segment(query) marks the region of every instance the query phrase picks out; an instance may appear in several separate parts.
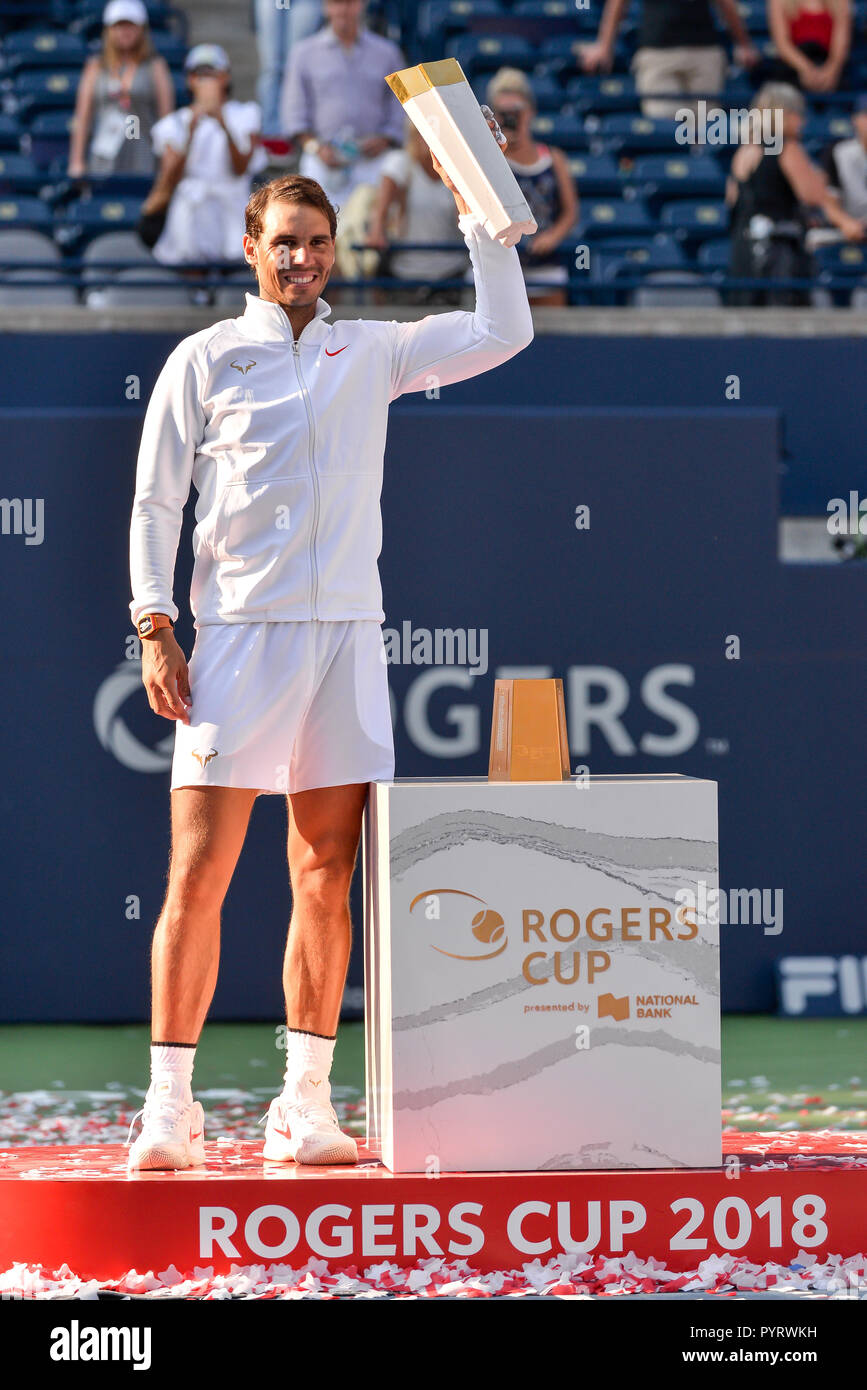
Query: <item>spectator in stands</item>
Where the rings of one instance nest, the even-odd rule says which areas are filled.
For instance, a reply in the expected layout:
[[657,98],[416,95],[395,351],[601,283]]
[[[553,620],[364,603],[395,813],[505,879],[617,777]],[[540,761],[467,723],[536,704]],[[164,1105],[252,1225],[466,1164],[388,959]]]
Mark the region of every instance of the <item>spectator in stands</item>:
[[[812,259],[806,248],[807,208],[818,208],[849,240],[863,240],[864,225],[847,214],[829,188],[825,174],[811,162],[799,139],[806,107],[802,94],[791,85],[770,83],[760,90],[756,99],[757,108],[783,111],[783,140],[778,153],[757,143],[739,146],[734,155],[725,199],[732,208],[730,276],[760,279],[810,279],[814,273]],[[732,291],[728,302],[739,305],[801,305],[810,303],[808,290],[778,288],[774,290],[749,289]]]
[[364,0],[324,0],[327,25],[291,50],[282,102],[283,131],[303,148],[298,172],[319,182],[330,198],[344,200],[359,184],[378,185],[387,151],[403,145],[404,119],[402,108],[384,80],[386,75],[407,65],[398,45],[368,29],[363,22]]
[[[567,303],[568,268],[557,254],[577,222],[579,205],[575,185],[566,156],[562,151],[534,139],[530,128],[537,109],[532,87],[525,73],[519,69],[501,68],[488,83],[486,98],[508,142],[506,156],[538,225],[538,231],[531,237],[522,237],[517,248],[528,284],[528,297],[535,305],[563,305]],[[551,288],[534,288],[533,283],[544,285]]]
[[153,52],[149,34],[147,10],[141,0],[110,0],[103,13],[102,51],[86,61],[79,82],[71,134],[68,170],[70,177],[103,176],[118,172],[152,174],[155,165],[150,136],[155,123],[173,110],[175,104],[173,80],[165,60]]
[[827,163],[827,171],[831,188],[839,197],[845,211],[851,216],[867,224],[867,95],[857,99],[852,119],[855,135],[836,144],[830,152]]
[[263,131],[266,136],[275,136],[280,130],[280,96],[289,55],[296,44],[316,32],[323,19],[321,0],[291,0],[290,4],[278,4],[273,0],[255,0],[255,23],[259,60],[258,98],[262,109]]
[[[406,280],[425,281],[423,285],[399,291],[400,302],[461,304],[461,284],[450,288],[438,287],[437,281],[462,280],[467,266],[466,245],[457,228],[454,212],[454,198],[435,169],[428,146],[414,126],[409,125],[405,147],[386,154],[367,240],[368,244],[386,253],[381,264],[380,273]],[[454,244],[455,250],[389,250],[391,240],[419,243]]]
[[836,90],[849,55],[851,43],[852,19],[850,0],[812,0],[808,5],[802,0],[767,0],[769,31],[777,52],[777,59],[771,71],[775,80],[798,86],[808,92],[827,92]]
[[169,195],[165,224],[153,251],[157,260],[172,265],[240,260],[245,208],[251,189],[252,179],[266,161],[258,142],[261,120],[258,103],[230,101],[231,78],[229,57],[218,44],[199,44],[189,52],[185,65],[192,97],[191,104],[164,117],[153,129],[153,147],[161,162],[157,185],[143,208],[147,216],[160,211],[160,204]]
[[[680,109],[696,107],[696,103],[682,100],[658,100],[665,93],[706,97],[720,93],[724,88],[727,64],[726,53],[715,24],[710,0],[642,0],[641,22],[632,66],[637,90],[643,97],[642,112],[648,118],[670,118]],[[596,41],[581,49],[581,62],[586,72],[610,71],[613,63],[616,37],[629,0],[606,0]],[[714,0],[734,43],[734,60],[740,67],[752,67],[761,56],[750,40],[735,0]]]

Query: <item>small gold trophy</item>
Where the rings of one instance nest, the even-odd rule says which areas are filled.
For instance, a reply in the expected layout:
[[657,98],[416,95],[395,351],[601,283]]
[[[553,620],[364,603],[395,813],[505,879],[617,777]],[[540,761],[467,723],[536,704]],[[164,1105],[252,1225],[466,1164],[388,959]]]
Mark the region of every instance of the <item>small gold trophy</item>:
[[563,686],[562,679],[521,678],[517,679],[496,679],[495,684],[489,768],[489,781],[558,781],[570,779],[570,769]]

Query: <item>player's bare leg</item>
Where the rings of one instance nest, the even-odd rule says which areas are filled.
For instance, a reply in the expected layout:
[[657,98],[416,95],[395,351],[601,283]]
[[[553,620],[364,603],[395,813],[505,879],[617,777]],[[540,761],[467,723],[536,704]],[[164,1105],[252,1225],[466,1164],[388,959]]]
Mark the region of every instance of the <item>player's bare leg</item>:
[[255,790],[214,787],[178,788],[171,793],[172,843],[167,892],[152,943],[153,1016],[152,1021],[151,1084],[144,1104],[142,1134],[130,1150],[129,1169],[183,1168],[204,1162],[202,1106],[192,1100],[191,1081],[195,1048],[215,990],[219,959],[220,911],[243,844],[255,795]]
[[357,1161],[356,1142],[341,1133],[330,1101],[330,1068],[351,943],[349,891],[356,858],[368,783],[316,789],[290,795],[288,851],[293,908],[284,960],[284,988],[287,1012],[287,1062],[283,1094],[270,1106],[264,1156],[280,1161],[294,1160],[305,1163],[344,1163]]
[[288,1027],[333,1037],[336,1030],[349,959],[351,939],[349,893],[358,847],[363,813],[369,783],[315,789],[291,795],[288,852],[293,908],[284,960],[283,980]]
[[153,990],[152,1038],[194,1045],[198,1041],[216,986],[219,957],[221,908],[242,848],[256,794],[255,790],[215,787],[178,788],[171,793],[172,844],[168,886],[165,901],[154,934],[151,957]]

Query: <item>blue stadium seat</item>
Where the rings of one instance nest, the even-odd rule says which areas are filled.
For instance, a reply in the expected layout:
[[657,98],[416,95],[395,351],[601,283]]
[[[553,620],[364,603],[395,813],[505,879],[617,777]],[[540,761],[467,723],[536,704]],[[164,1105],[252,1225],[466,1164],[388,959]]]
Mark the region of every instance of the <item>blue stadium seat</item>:
[[471,25],[474,18],[503,15],[503,7],[499,0],[430,0],[418,7],[417,35],[433,50],[442,45],[447,35],[466,31]]
[[842,140],[851,138],[854,132],[848,115],[829,114],[821,115],[812,112],[804,123],[801,134],[801,140],[805,145],[822,147],[832,145]]
[[9,114],[0,114],[0,150],[19,150],[21,135],[21,127],[17,117]]
[[31,119],[35,114],[45,111],[70,110],[74,107],[79,76],[78,71],[44,71],[38,70],[19,73],[13,82],[12,95],[16,110],[26,119]]
[[184,40],[173,34],[157,32],[151,35],[154,50],[165,59],[170,68],[178,71],[182,71],[188,49]]
[[840,242],[821,245],[814,250],[814,258],[822,273],[838,277],[851,275],[859,277],[867,273],[867,248],[857,243]]
[[80,70],[87,56],[87,48],[82,37],[56,30],[27,30],[8,35],[3,39],[2,56],[5,69],[11,74],[27,70],[49,68],[56,71],[68,68]]
[[692,241],[705,240],[719,236],[728,231],[729,219],[729,212],[723,201],[713,202],[684,200],[666,204],[661,210],[661,225],[674,229],[682,236]]
[[697,263],[704,269],[712,271],[727,271],[729,266],[731,247],[730,239],[715,239],[705,242],[699,247],[697,255]]
[[747,30],[751,35],[766,36],[769,31],[767,6],[764,0],[741,0],[737,7]]
[[572,27],[595,34],[598,24],[598,15],[589,4],[583,9],[576,8],[574,0],[518,0],[513,9],[514,15],[522,19],[539,21],[540,26],[553,19],[568,19]]
[[153,183],[153,174],[119,173],[89,178],[89,190],[91,196],[116,200],[127,198],[143,200],[147,195]]
[[649,155],[636,158],[628,175],[628,182],[639,190],[641,195],[650,201],[652,207],[660,208],[665,201],[678,197],[699,198],[723,198],[725,191],[726,174],[711,155],[692,155],[685,153],[681,155]]
[[599,114],[606,112],[624,111],[639,114],[639,99],[632,77],[627,74],[601,77],[587,75],[575,77],[568,81],[566,88],[566,98],[578,113],[593,112]]
[[140,217],[141,199],[103,198],[95,197],[88,199],[79,199],[70,203],[55,224],[55,237],[58,242],[68,248],[78,249],[98,235],[109,231],[134,230]]
[[603,200],[581,200],[580,219],[575,234],[578,241],[595,240],[629,234],[650,233],[655,229],[655,225],[645,204],[640,199],[628,200],[607,199]]
[[532,123],[532,132],[535,137],[548,143],[569,150],[586,150],[588,146],[588,138],[585,132],[583,121],[578,116],[543,113],[536,116]]
[[[672,236],[658,233],[653,236],[614,237],[593,245],[590,254],[590,282],[594,289],[592,300],[595,304],[616,306],[627,303],[632,287],[626,283],[653,271],[677,270],[689,264],[682,247]],[[577,285],[580,272],[575,271],[573,276]]]
[[641,285],[631,291],[628,302],[638,308],[713,308],[721,306],[721,297],[718,290],[704,282],[704,277],[693,271],[686,270],[672,271],[651,271],[643,280]]
[[577,185],[580,196],[621,198],[623,189],[623,180],[616,160],[609,154],[592,155],[588,154],[574,154],[569,159],[570,170]]
[[25,227],[51,234],[52,224],[52,213],[47,204],[38,198],[25,196],[20,198],[0,196],[0,228],[4,229]]
[[45,172],[39,169],[31,157],[19,154],[0,153],[0,194],[5,196],[10,193],[15,194],[35,191],[45,183]]
[[653,238],[618,250],[616,242],[606,243],[600,249],[600,279],[608,281],[653,271],[669,270],[687,267],[688,262],[681,244],[669,236],[658,234]]
[[42,167],[49,165],[54,161],[65,160],[68,156],[72,111],[52,112],[42,112],[34,118],[27,133],[30,146],[30,153],[35,163]]
[[567,100],[565,91],[554,75],[544,73],[540,74],[534,72],[531,76],[532,87],[537,108],[540,112],[559,113]]
[[530,72],[537,57],[537,50],[528,40],[508,34],[492,35],[466,35],[453,40],[447,47],[447,55],[456,58],[467,76],[483,71],[498,69],[502,66],[516,67]]
[[672,119],[662,120],[624,113],[614,113],[600,117],[595,130],[605,142],[607,147],[620,152],[664,152],[681,153],[683,148],[675,139],[676,122]]

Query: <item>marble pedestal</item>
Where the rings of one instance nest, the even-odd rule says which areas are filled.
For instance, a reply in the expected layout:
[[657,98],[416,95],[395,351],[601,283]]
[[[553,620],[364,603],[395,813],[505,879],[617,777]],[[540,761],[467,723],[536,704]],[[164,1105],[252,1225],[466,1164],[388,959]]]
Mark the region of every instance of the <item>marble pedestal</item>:
[[678,776],[604,776],[558,783],[491,783],[486,779],[405,779],[372,785],[364,826],[366,1040],[368,1143],[394,1172],[690,1167],[720,1164],[719,928],[701,916],[701,904],[717,885],[716,783]]

